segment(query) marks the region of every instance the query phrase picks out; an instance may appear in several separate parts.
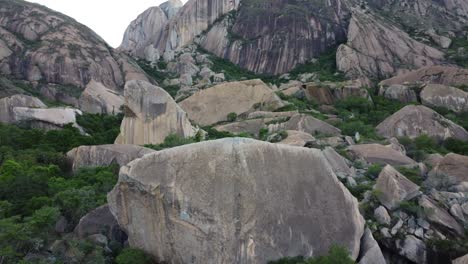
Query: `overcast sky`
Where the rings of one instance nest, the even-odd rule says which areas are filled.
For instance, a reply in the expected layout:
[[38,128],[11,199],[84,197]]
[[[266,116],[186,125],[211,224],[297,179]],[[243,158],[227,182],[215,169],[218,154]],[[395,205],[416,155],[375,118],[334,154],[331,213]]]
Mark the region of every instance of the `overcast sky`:
[[[131,21],[148,8],[152,6],[156,6],[166,1],[164,0],[134,0],[130,1],[118,0],[29,0],[27,1],[39,3],[74,18],[79,22],[86,25],[92,29],[109,43],[113,47],[119,46],[122,40],[125,30]],[[186,3],[186,0],[181,1]]]

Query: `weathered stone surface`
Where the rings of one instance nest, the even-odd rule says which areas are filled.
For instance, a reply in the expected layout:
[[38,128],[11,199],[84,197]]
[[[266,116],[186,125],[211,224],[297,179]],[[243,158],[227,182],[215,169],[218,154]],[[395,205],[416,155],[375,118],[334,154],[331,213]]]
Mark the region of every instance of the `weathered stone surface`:
[[75,235],[82,239],[95,234],[105,234],[107,238],[121,242],[123,242],[126,240],[126,236],[124,232],[120,228],[116,219],[109,209],[109,205],[104,205],[95,209],[84,216],[80,220],[77,226],[75,227],[74,232]]
[[412,235],[408,235],[404,240],[405,241],[398,241],[400,242],[396,244],[399,249],[399,253],[403,256],[412,261],[415,263],[419,263],[423,264],[427,263],[427,257],[426,244],[422,241]]
[[342,71],[349,77],[359,77],[364,76],[378,78],[387,78],[392,76],[399,71],[405,68],[415,69],[440,63],[444,60],[444,54],[438,50],[415,40],[405,32],[394,25],[385,21],[372,11],[355,8],[353,14],[348,30],[347,39],[347,43],[340,45],[337,51],[336,62],[337,60],[337,68]]
[[270,111],[275,110],[285,105],[274,92],[270,89],[259,79],[246,81],[223,83],[207,89],[199,91],[188,98],[180,102],[180,106],[186,111],[190,119],[196,123],[202,125],[211,125],[222,121],[226,121],[228,114],[235,113],[238,115],[247,114],[256,110],[263,110]]
[[468,112],[468,93],[463,91],[463,90],[448,86],[435,84],[428,84],[423,89],[420,94],[422,104],[431,107],[440,107],[445,108],[458,113],[464,112]]
[[409,180],[403,175],[396,170],[392,166],[386,165],[379,175],[376,184],[374,188],[379,191],[378,198],[383,205],[390,210],[397,208],[401,202],[410,200],[415,197],[419,194],[419,186],[418,186]]
[[398,75],[389,79],[385,80],[380,83],[382,85],[387,85],[411,83],[429,83],[440,84],[450,86],[459,86],[468,83],[468,69],[466,69],[450,66],[439,66],[434,66],[424,67],[420,69],[406,73]]
[[[114,50],[100,37],[88,28],[71,18],[49,9],[43,6],[25,1],[18,1],[0,0],[0,38],[13,52],[6,58],[0,61],[0,71],[17,79],[26,80],[30,82],[40,82],[38,89],[44,84],[58,84],[61,92],[80,95],[86,85],[92,80],[102,83],[106,87],[116,92],[121,92],[125,82],[132,78],[144,76],[141,69],[135,65],[123,54]],[[135,75],[138,71],[141,75]]]
[[357,201],[336,178],[319,150],[286,146],[247,139],[232,138],[187,145],[154,153],[133,162],[121,169],[118,184],[108,196],[110,207],[121,225],[128,233],[130,246],[144,249],[161,261],[176,263],[264,263],[286,256],[315,256],[325,254],[332,244],[337,243],[347,248],[353,258],[357,258],[364,229],[364,222],[358,210]]
[[79,106],[82,111],[91,113],[100,114],[116,114],[120,112],[120,108],[124,103],[124,98],[119,93],[107,88],[102,84],[92,80],[86,87],[79,99]]
[[73,171],[77,171],[81,168],[107,166],[114,164],[121,166],[128,164],[132,160],[139,158],[149,153],[154,152],[154,150],[134,145],[127,145],[114,144],[110,145],[82,146],[75,148],[67,152],[67,159],[71,162]]
[[13,109],[16,107],[41,108],[45,108],[46,106],[42,101],[37,98],[31,96],[23,95],[15,95],[8,97],[0,99],[0,122],[7,123],[12,123],[16,121],[14,116]]
[[326,147],[323,151],[323,153],[325,157],[326,158],[335,174],[340,177],[351,177],[355,176],[355,171],[351,169],[346,160],[346,159],[339,154],[331,147]]
[[283,130],[294,130],[308,133],[312,135],[320,134],[324,135],[328,135],[332,136],[341,134],[341,130],[325,122],[306,114],[297,114],[292,116],[289,120],[283,123],[274,124],[270,124],[268,127],[270,132],[277,132]]
[[439,187],[448,187],[454,185],[460,184],[464,182],[468,182],[468,156],[459,155],[459,154],[450,153],[440,160],[430,172],[428,177],[427,182],[430,186]]
[[215,129],[219,131],[225,131],[230,132],[236,134],[243,133],[247,133],[255,136],[258,137],[260,129],[265,128],[267,127],[266,123],[275,120],[274,118],[257,118],[259,119],[255,119],[245,120],[237,122],[221,125],[216,126]]
[[384,225],[390,225],[391,223],[391,218],[384,206],[380,206],[374,210],[374,216],[378,223]]
[[408,136],[406,137],[414,138],[423,134],[440,139],[446,139],[450,137],[462,140],[468,140],[468,132],[462,127],[447,119],[441,115],[429,108],[421,105],[408,105],[403,108],[386,119],[376,127],[378,134],[387,138]]
[[429,165],[433,168],[438,165],[439,162],[445,157],[438,153],[434,153],[436,154],[429,154],[425,160],[424,162]]
[[309,142],[315,141],[314,137],[308,133],[294,130],[286,130],[287,134],[288,134],[287,138],[286,138],[281,141],[277,143],[282,144],[293,146],[303,147]]
[[425,195],[423,195],[419,200],[419,205],[427,212],[427,217],[429,221],[435,224],[446,228],[451,231],[455,234],[462,236],[464,235],[464,230],[462,226],[444,209],[436,205],[437,204]]
[[336,102],[350,97],[354,97],[369,98],[369,94],[365,86],[361,81],[357,80],[351,80],[353,81],[339,82],[314,82],[305,84],[305,95],[308,100],[316,102],[320,104],[332,105]]
[[393,84],[395,85],[391,85],[388,87],[382,87],[379,92],[380,94],[381,95],[388,99],[398,100],[399,101],[405,103],[417,102],[417,96],[415,91],[408,86],[404,85]]
[[59,129],[68,124],[71,124],[75,127],[82,131],[83,131],[81,127],[76,123],[76,115],[82,115],[82,112],[79,110],[71,108],[64,108],[60,107],[54,108],[38,108],[18,107],[14,107],[13,110],[14,122],[18,123],[23,122],[29,123],[32,127],[36,128],[45,129]]
[[291,117],[299,112],[297,111],[278,112],[259,111],[255,111],[257,112],[253,112],[248,115],[248,119],[263,118],[284,118]]
[[161,88],[144,81],[131,81],[126,83],[125,92],[125,116],[121,125],[120,134],[114,143],[119,144],[133,144],[137,145],[154,144],[161,144],[167,136],[171,134],[176,134],[182,137],[190,137],[195,135],[195,131],[190,122],[185,112],[181,109],[167,92]]
[[394,166],[413,164],[416,164],[416,162],[410,158],[404,155],[400,152],[389,147],[383,145],[377,144],[361,144],[359,145],[353,145],[348,147],[348,151],[357,158],[361,158],[365,160],[370,163],[387,164]]
[[167,17],[169,19],[170,19],[175,16],[180,9],[183,5],[183,2],[179,0],[169,0],[163,3],[159,6],[163,11]]
[[365,232],[361,240],[361,251],[359,260],[358,264],[386,264],[386,262],[381,250],[377,242],[374,238],[370,229],[366,228]]
[[468,254],[467,254],[452,261],[452,264],[468,264]]

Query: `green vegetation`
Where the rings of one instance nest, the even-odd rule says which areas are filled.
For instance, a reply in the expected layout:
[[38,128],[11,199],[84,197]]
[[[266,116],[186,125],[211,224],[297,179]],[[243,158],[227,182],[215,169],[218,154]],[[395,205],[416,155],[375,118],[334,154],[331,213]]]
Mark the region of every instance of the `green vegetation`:
[[230,112],[227,116],[227,120],[228,122],[232,122],[236,121],[238,117],[237,113],[233,112],[231,114]]
[[400,173],[413,182],[419,186],[421,186],[423,182],[423,178],[421,175],[421,174],[420,170],[418,166],[416,166],[412,168],[404,167],[396,167],[396,168]]
[[399,204],[399,208],[405,212],[416,217],[424,217],[426,213],[422,207],[415,201],[414,200],[412,201],[404,201]]
[[117,256],[116,261],[117,264],[148,264],[152,263],[151,258],[144,253],[143,251],[137,249],[127,248],[129,249],[125,249]]
[[367,177],[372,179],[376,179],[379,175],[383,168],[382,165],[376,164],[372,164],[368,169],[365,175]]
[[152,66],[148,61],[142,59],[138,59],[137,62],[141,69],[145,71],[152,78],[157,81],[158,85],[166,91],[171,95],[171,97],[175,98],[180,87],[176,86],[164,85],[164,80],[168,78],[176,78],[171,73],[164,71],[167,67],[167,65],[164,61],[160,60],[157,64],[157,67]]
[[[117,180],[117,167],[108,167],[83,169],[72,175],[66,161],[65,153],[75,147],[83,145],[106,144],[112,143],[119,132],[118,129],[122,116],[91,115],[86,114],[77,120],[85,129],[89,135],[82,135],[75,127],[67,126],[63,130],[45,131],[10,125],[0,124],[0,254],[2,263],[19,263],[28,253],[36,253],[44,251],[49,244],[61,236],[54,231],[54,224],[60,216],[64,216],[69,224],[67,228],[72,228],[84,214],[106,202],[106,195],[113,187]],[[104,263],[104,259],[113,257],[105,255],[104,250],[84,241],[73,241],[68,242],[81,254],[80,263]],[[62,256],[56,256],[59,260]]]
[[354,264],[355,262],[350,258],[349,253],[346,249],[340,246],[333,245],[330,249],[327,255],[314,258],[308,258],[308,259],[301,257],[286,258],[276,261],[269,262],[269,264]]
[[161,150],[174,147],[193,143],[197,142],[198,141],[194,138],[185,138],[180,136],[176,134],[171,134],[166,137],[163,143],[156,145],[145,145],[145,147],[151,148],[155,150]]
[[380,137],[376,134],[375,127],[386,118],[404,107],[404,104],[397,101],[387,99],[380,96],[373,96],[371,101],[361,97],[350,97],[335,104],[335,108],[338,110],[338,115],[344,122],[338,126],[344,135],[354,136],[356,132],[359,132],[362,137],[373,139],[379,139]]
[[219,131],[214,128],[210,126],[205,126],[207,127],[202,127],[202,131],[203,129],[207,133],[205,137],[205,140],[212,140],[226,138],[235,137],[239,137],[252,138],[252,135],[245,133],[234,134],[226,131]]
[[296,66],[290,73],[291,79],[296,79],[300,74],[307,73],[317,73],[320,81],[328,81],[339,82],[345,80],[344,75],[337,70],[336,65],[336,48],[333,48],[319,56],[317,59],[312,62],[310,62]]
[[468,40],[465,38],[454,38],[450,47],[447,52],[447,58],[452,61],[456,64],[462,67],[467,68],[468,68]]
[[281,108],[276,110],[276,112],[295,111],[306,111],[314,109],[318,108],[318,104],[312,101],[307,100],[306,98],[302,98],[300,99],[293,96],[288,96],[283,93],[279,91],[275,93],[280,97],[280,99],[289,103],[289,104]]

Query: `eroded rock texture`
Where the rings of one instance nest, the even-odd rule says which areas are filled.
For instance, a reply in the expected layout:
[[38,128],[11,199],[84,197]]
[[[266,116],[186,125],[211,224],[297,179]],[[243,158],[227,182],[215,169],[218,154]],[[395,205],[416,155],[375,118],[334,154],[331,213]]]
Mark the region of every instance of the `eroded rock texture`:
[[188,145],[150,154],[129,164],[121,169],[119,182],[108,197],[111,210],[128,234],[130,246],[141,248],[155,256],[157,260],[172,263],[263,263],[286,256],[316,256],[325,254],[332,244],[337,243],[349,249],[352,257],[356,260],[360,247],[360,240],[364,232],[364,222],[355,199],[336,178],[320,150],[294,147],[257,141],[249,139],[231,138]]

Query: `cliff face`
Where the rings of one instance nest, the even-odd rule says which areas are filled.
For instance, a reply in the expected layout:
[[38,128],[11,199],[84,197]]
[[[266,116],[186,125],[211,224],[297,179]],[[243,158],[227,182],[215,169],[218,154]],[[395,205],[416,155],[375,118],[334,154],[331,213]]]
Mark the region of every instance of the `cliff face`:
[[[366,2],[351,0],[310,1],[288,0],[237,0],[233,1],[221,0],[191,0],[173,17],[160,27],[163,31],[152,39],[151,43],[146,44],[157,56],[137,54],[138,57],[157,58],[165,53],[171,58],[172,52],[194,42],[208,51],[253,72],[276,75],[290,71],[299,64],[307,62],[344,43],[337,59],[341,66],[341,70],[351,77],[360,77],[383,78],[407,69],[413,69],[429,65],[444,63],[444,50],[450,46],[452,37],[463,31],[468,19],[468,2],[461,0],[421,0],[413,1],[371,0]],[[353,57],[352,61],[342,60],[344,55]],[[402,53],[409,53],[408,58]],[[151,32],[154,28],[143,32]],[[150,21],[155,18],[146,18]]]
[[97,35],[91,30],[66,16],[39,5],[17,0],[0,0],[0,73],[10,77],[30,82],[44,95],[55,98],[60,93],[66,93],[66,103],[77,104],[77,100],[83,90],[91,80],[101,83],[107,88],[116,91],[121,92],[126,81],[132,79],[147,79],[139,67],[134,65],[126,55],[117,52],[110,47]]
[[338,45],[346,40],[346,32],[349,19],[349,9],[344,0],[320,1],[297,1],[283,0],[261,1],[243,0],[238,13],[226,18],[220,25],[214,26],[201,41],[201,45],[206,49],[221,57],[226,58],[246,69],[256,72],[271,74],[277,74],[289,71],[299,63],[303,63]]

